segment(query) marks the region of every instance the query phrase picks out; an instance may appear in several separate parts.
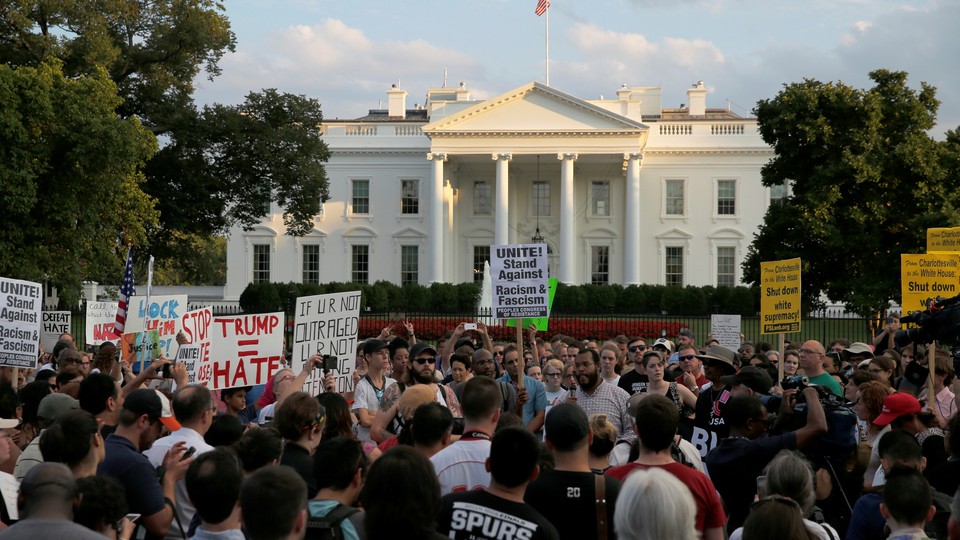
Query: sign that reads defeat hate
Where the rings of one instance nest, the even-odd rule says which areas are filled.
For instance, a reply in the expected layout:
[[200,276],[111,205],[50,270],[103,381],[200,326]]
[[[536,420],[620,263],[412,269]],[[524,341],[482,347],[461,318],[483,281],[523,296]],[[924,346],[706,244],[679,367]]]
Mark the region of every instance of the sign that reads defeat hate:
[[761,262],[761,334],[795,333],[801,331],[801,262],[800,257],[788,260]]
[[37,283],[5,278],[0,278],[0,365],[18,368],[36,368],[40,344],[42,291],[41,285]]
[[928,300],[934,299],[938,296],[948,298],[957,295],[960,289],[960,254],[952,253],[930,253],[926,254],[901,254],[901,289],[902,294],[901,305],[905,313],[926,310]]
[[518,244],[516,245],[491,245],[491,258],[490,265],[492,278],[493,300],[492,305],[494,317],[499,319],[549,317],[549,298],[547,248],[546,244]]

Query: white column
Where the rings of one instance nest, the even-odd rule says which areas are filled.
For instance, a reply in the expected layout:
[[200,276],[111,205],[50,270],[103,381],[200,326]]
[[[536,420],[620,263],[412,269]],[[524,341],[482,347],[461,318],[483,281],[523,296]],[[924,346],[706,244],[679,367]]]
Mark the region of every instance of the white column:
[[431,232],[429,240],[430,246],[430,282],[444,282],[443,266],[444,213],[443,187],[444,183],[444,163],[448,156],[443,153],[427,153],[427,159],[433,161],[432,173],[430,187],[430,196]]
[[623,159],[628,162],[627,168],[625,198],[625,224],[624,247],[624,285],[633,285],[640,284],[640,186],[640,166],[643,155],[639,153],[624,154]]
[[497,161],[496,172],[496,196],[495,219],[495,244],[505,244],[509,243],[508,199],[509,179],[509,162],[512,158],[512,154],[507,153],[492,154],[492,160]]
[[560,237],[559,256],[560,260],[559,281],[568,284],[576,283],[576,274],[574,265],[575,235],[576,230],[574,206],[574,162],[579,156],[575,153],[560,153],[556,156],[562,161],[561,172],[560,213]]

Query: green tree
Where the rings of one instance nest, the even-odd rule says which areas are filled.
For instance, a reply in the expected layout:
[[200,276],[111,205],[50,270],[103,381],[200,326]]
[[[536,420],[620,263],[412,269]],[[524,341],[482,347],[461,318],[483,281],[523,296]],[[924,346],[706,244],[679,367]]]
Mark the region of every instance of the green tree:
[[763,185],[772,186],[789,182],[792,193],[781,205],[771,205],[743,263],[745,283],[759,284],[759,262],[800,257],[803,263],[803,292],[807,303],[814,304],[824,295],[862,314],[878,311],[900,296],[900,253],[923,253],[926,228],[960,223],[955,186],[944,165],[951,148],[927,134],[934,127],[938,105],[933,87],[922,82],[919,91],[907,86],[907,73],[879,70],[869,73],[875,85],[866,91],[838,83],[824,83],[812,80],[789,84],[773,99],[760,101],[755,110],[762,139],[773,147],[775,155],[762,169]]

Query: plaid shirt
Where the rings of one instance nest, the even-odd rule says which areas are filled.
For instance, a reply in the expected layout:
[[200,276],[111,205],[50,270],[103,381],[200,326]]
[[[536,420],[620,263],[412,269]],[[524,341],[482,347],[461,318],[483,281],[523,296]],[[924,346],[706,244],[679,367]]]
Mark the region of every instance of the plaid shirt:
[[592,394],[586,394],[579,386],[576,392],[576,403],[585,411],[588,416],[599,413],[605,413],[618,432],[618,439],[632,441],[638,437],[633,430],[630,421],[630,417],[627,412],[627,403],[630,396],[626,391],[614,384],[606,382],[600,377],[599,384]]

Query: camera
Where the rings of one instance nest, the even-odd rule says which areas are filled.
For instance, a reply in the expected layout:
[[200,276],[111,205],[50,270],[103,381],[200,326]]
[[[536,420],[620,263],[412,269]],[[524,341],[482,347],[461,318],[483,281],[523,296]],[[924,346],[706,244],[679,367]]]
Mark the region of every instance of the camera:
[[956,343],[960,335],[960,295],[945,299],[938,296],[932,305],[925,310],[912,312],[908,315],[901,318],[901,324],[914,323],[918,327],[905,330],[900,330],[895,333],[894,341],[898,347],[903,347],[913,343],[920,344],[929,343],[935,340],[945,343]]
[[323,361],[322,365],[318,365],[317,368],[321,369],[325,372],[338,369],[339,365],[337,356],[329,355],[323,355]]
[[792,375],[794,376],[785,377],[781,383],[781,388],[784,390],[789,390],[796,389],[798,393],[802,392],[809,384],[808,376],[803,375]]
[[172,378],[171,371],[171,364],[169,363],[165,363],[162,367],[162,374],[161,374],[164,379],[167,379]]

